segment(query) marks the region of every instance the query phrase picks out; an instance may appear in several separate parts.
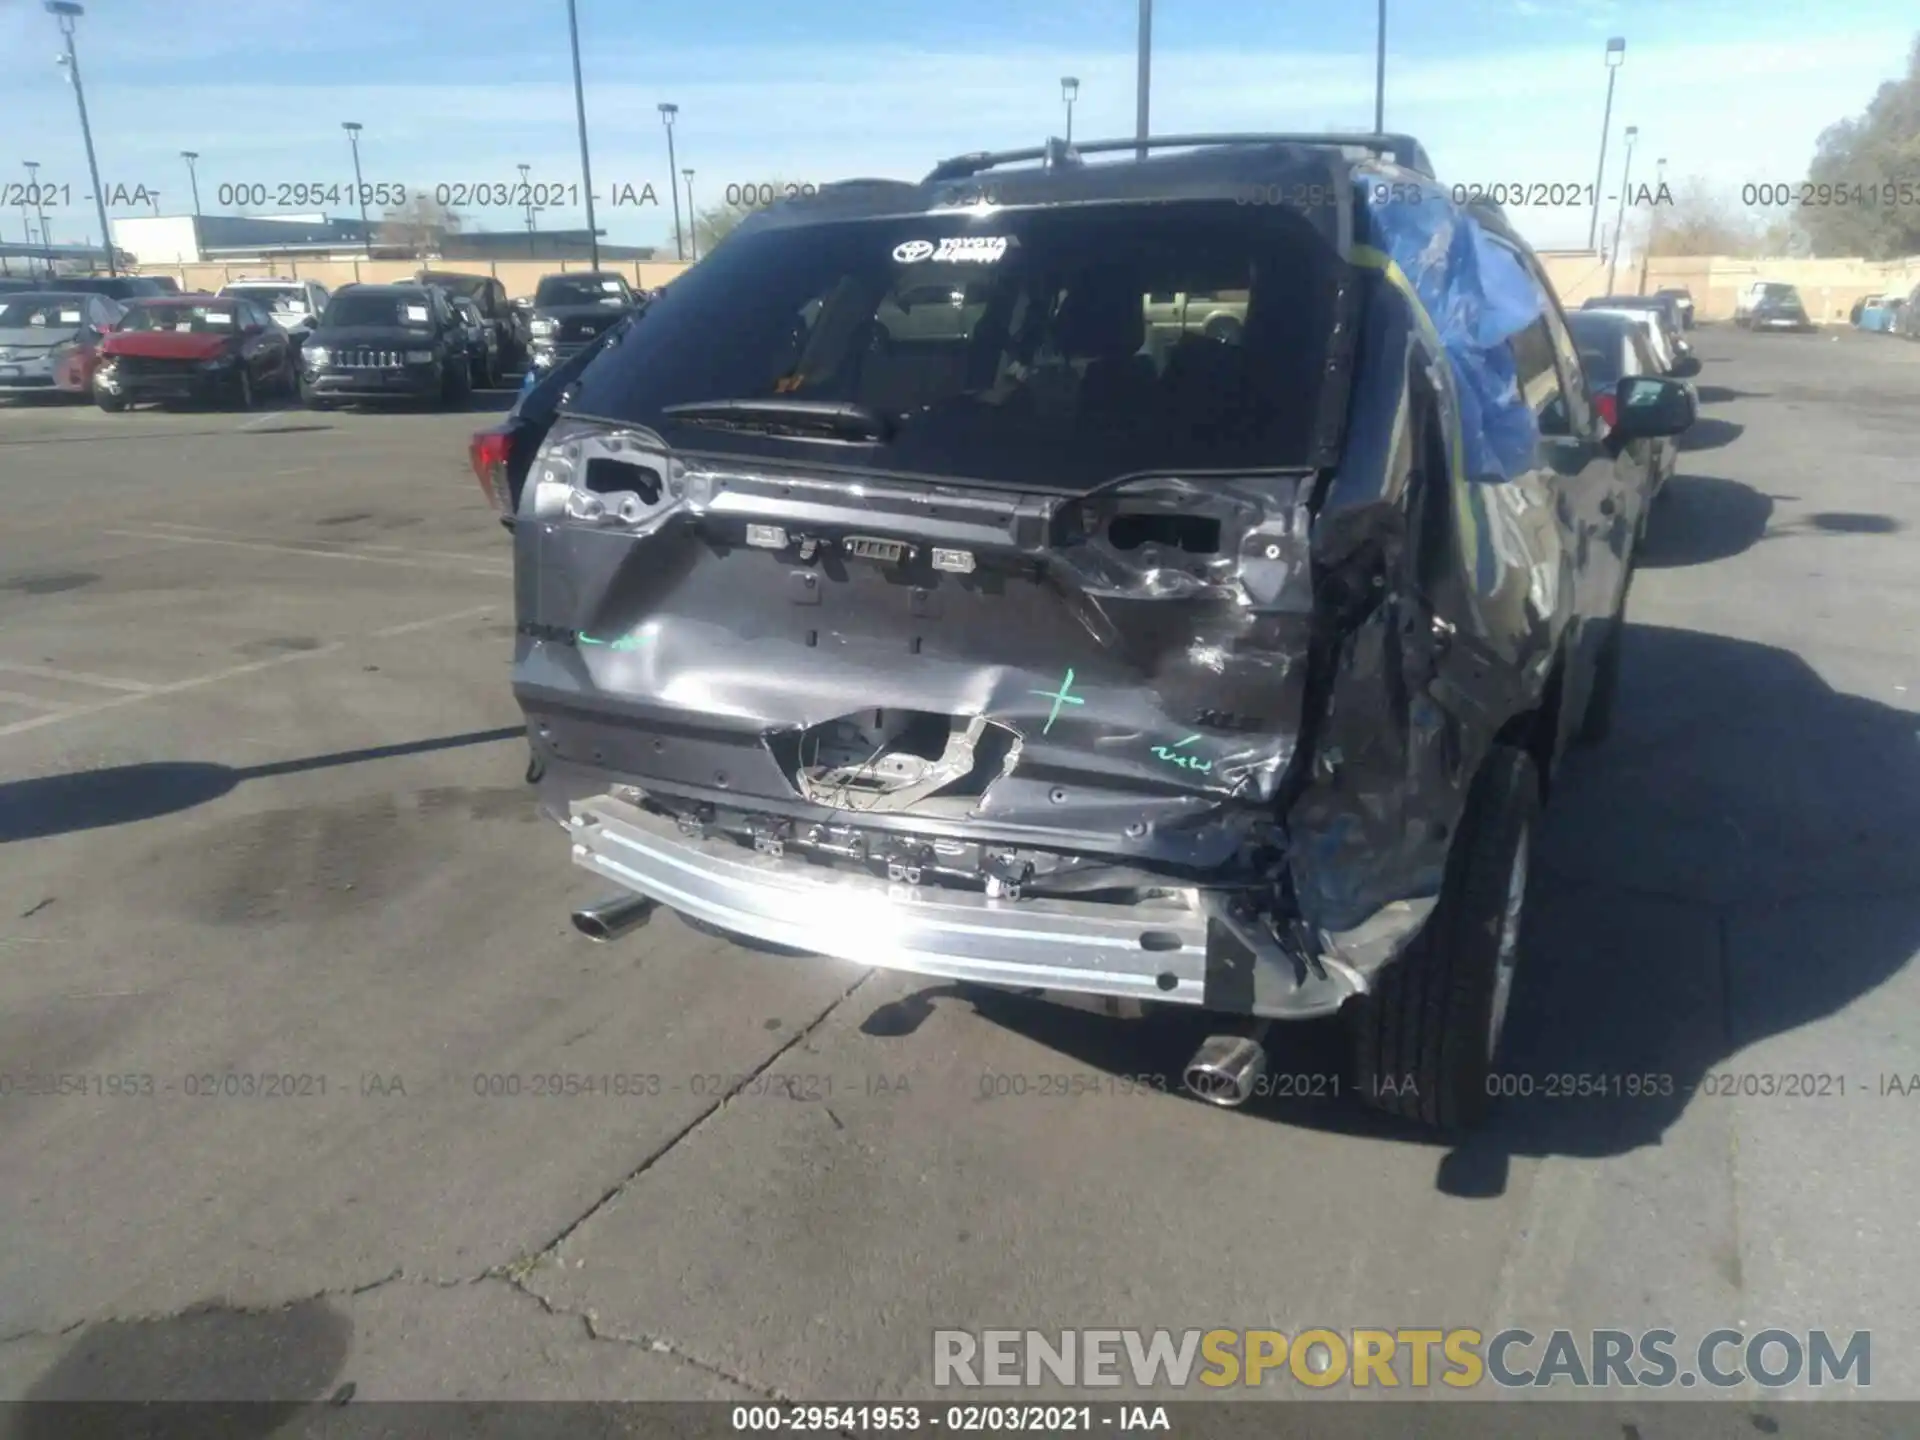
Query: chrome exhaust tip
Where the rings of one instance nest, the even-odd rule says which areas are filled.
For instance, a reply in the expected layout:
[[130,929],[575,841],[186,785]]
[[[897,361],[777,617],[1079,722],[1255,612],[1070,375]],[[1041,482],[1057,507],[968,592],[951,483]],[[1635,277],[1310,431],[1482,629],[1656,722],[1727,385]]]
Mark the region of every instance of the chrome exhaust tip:
[[1258,1034],[1222,1034],[1210,1037],[1199,1047],[1185,1068],[1183,1082],[1190,1093],[1208,1103],[1225,1108],[1238,1108],[1249,1099],[1266,1071],[1267,1053]]
[[571,921],[577,931],[597,943],[605,943],[617,939],[646,924],[655,908],[655,901],[641,896],[621,895],[573,911]]

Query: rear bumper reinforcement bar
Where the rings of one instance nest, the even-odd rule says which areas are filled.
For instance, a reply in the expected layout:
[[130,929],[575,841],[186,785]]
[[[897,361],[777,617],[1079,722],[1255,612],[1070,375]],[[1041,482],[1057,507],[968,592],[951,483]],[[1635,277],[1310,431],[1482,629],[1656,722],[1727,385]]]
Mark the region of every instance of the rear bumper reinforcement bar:
[[[766,943],[876,967],[1001,987],[1156,1001],[1284,1018],[1328,1015],[1368,983],[1336,946],[1315,962],[1305,962],[1225,918],[1220,900],[1193,889],[1169,899],[1126,905],[1058,899],[1010,900],[931,886],[914,886],[747,849],[723,837],[690,838],[670,820],[603,793],[571,802],[568,817],[574,863],[612,883],[717,929]],[[1426,911],[1416,907],[1390,929],[1411,932]],[[1377,943],[1362,948],[1384,956]]]

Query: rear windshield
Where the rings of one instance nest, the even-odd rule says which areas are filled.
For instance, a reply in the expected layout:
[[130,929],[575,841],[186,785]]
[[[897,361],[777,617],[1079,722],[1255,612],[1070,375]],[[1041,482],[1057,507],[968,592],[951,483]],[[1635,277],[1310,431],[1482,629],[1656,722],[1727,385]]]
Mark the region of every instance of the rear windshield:
[[353,326],[431,327],[432,313],[428,299],[424,295],[366,294],[342,293],[332,297],[326,309],[323,322],[329,328]]
[[85,323],[86,299],[77,296],[43,295],[0,305],[0,330],[49,328],[64,331],[76,329]]
[[1759,298],[1766,300],[1781,301],[1798,301],[1800,297],[1794,285],[1770,283],[1760,286]]
[[1569,320],[1569,328],[1578,348],[1586,375],[1600,388],[1612,387],[1622,376],[1622,353],[1630,334],[1624,326],[1606,317],[1576,312]]
[[536,306],[549,306],[606,304],[612,306],[624,306],[629,303],[630,293],[619,277],[598,277],[590,275],[544,277],[538,284],[534,302]]
[[238,311],[230,304],[151,304],[130,306],[117,327],[123,331],[159,331],[200,334],[232,334],[240,327]]
[[[649,424],[680,448],[727,451],[1046,488],[1079,488],[1139,470],[1280,468],[1310,463],[1332,322],[1334,254],[1300,217],[1287,209],[1198,202],[1007,211],[985,219],[917,216],[737,233],[674,283],[621,344],[588,369],[568,410],[578,415]],[[691,402],[775,398],[863,404],[894,424],[890,441],[849,446],[743,433],[661,416],[664,407]]]
[[424,278],[425,283],[436,285],[454,295],[478,299],[487,293],[490,283],[487,277],[428,273]]

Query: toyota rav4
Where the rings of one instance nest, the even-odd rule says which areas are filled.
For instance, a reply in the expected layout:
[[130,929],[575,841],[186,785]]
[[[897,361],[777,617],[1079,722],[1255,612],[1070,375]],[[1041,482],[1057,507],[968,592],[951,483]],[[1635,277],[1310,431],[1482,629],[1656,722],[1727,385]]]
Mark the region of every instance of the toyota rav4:
[[[545,806],[614,897],[573,917],[594,938],[622,935],[656,905],[748,943],[1134,1011],[1151,1004],[1199,1007],[1219,1020],[1186,1072],[1195,1094],[1232,1105],[1256,1088],[1273,1022],[1337,1015],[1349,1029],[1357,1093],[1392,1111],[1442,1127],[1478,1118],[1512,989],[1532,832],[1565,749],[1605,732],[1647,479],[1628,442],[1685,429],[1696,402],[1678,382],[1635,375],[1596,397],[1542,268],[1493,206],[1457,207],[1406,136],[1133,138],[955,158],[918,183],[852,180],[754,214],[569,383],[516,501],[516,689]],[[1251,190],[1304,198],[1301,207],[1237,204]]]

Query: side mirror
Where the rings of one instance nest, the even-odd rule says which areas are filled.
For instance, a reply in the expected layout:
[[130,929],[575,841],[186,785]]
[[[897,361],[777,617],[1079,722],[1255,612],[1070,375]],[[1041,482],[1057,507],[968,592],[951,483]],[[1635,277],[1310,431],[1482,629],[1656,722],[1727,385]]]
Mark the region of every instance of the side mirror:
[[1611,433],[1623,444],[1634,439],[1676,436],[1690,428],[1697,418],[1698,402],[1694,391],[1682,381],[1642,375],[1626,377],[1617,384],[1614,392],[1617,420]]

